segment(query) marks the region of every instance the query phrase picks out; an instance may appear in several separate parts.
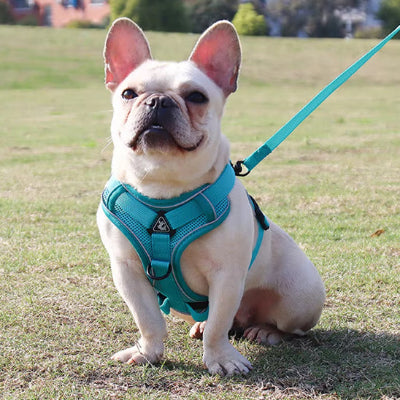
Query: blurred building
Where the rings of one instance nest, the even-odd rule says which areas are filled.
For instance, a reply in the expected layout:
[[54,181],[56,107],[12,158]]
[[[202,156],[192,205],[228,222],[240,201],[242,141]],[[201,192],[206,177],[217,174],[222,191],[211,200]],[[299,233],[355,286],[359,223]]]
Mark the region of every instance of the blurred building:
[[72,21],[87,21],[95,24],[99,24],[103,23],[110,13],[110,8],[107,0],[6,0],[10,5],[12,13],[17,21],[25,20],[29,19],[36,20],[38,25],[44,26],[61,27],[66,25]]

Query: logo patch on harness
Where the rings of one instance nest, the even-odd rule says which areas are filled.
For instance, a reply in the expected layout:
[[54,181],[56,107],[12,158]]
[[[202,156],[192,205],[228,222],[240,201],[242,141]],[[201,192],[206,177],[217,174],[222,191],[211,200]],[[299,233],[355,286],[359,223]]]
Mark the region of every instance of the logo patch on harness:
[[172,236],[176,231],[171,228],[165,216],[163,211],[160,211],[154,221],[151,228],[147,230],[150,234],[155,233],[166,233]]

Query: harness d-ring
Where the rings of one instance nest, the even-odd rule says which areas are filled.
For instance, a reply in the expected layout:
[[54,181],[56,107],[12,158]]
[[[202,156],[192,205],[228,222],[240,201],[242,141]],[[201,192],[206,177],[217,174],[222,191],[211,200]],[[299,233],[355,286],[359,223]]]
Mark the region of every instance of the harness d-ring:
[[158,277],[154,275],[153,274],[151,271],[152,269],[151,264],[148,264],[146,271],[146,273],[149,277],[150,279],[158,281],[158,280],[162,280],[168,277],[170,274],[172,270],[171,262],[170,264],[169,262],[167,273],[162,276]]
[[248,175],[248,174],[252,171],[248,169],[246,172],[241,172],[243,171],[243,167],[244,163],[243,160],[240,160],[236,162],[234,166],[231,162],[231,165],[234,171],[236,176],[238,176],[243,177]]

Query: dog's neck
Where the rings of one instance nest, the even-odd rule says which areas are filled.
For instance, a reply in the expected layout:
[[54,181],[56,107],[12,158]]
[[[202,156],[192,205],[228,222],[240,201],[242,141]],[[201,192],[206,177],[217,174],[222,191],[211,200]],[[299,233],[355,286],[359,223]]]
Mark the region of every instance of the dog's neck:
[[203,185],[215,182],[222,172],[224,168],[229,161],[229,144],[226,138],[222,137],[217,151],[208,154],[205,158],[204,154],[197,156],[190,152],[179,157],[172,161],[170,156],[163,157],[157,156],[157,162],[147,163],[145,157],[141,160],[137,158],[133,159],[123,155],[119,152],[126,152],[126,149],[114,148],[112,171],[113,176],[120,181],[128,184],[133,187],[140,193],[148,197],[158,199],[166,199],[176,197],[182,194],[193,190]]

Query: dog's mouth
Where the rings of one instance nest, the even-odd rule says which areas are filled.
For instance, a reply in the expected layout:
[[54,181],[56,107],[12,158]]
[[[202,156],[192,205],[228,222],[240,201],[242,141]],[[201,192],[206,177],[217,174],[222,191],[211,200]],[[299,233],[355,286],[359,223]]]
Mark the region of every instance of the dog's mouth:
[[169,130],[159,123],[155,123],[148,126],[138,132],[128,145],[133,151],[137,151],[139,148],[144,151],[149,149],[166,151],[166,150],[174,148],[189,152],[197,149],[203,141],[203,136],[193,145],[180,140]]
[[153,94],[144,99],[132,115],[132,138],[128,144],[131,149],[135,151],[155,151],[166,152],[178,150],[187,152],[196,150],[203,141],[204,134],[194,131],[188,116],[185,117],[183,112],[177,101],[167,95]]
[[155,133],[160,133],[160,134],[164,133],[168,133],[168,132],[163,126],[159,125],[151,125],[144,133],[152,131]]

